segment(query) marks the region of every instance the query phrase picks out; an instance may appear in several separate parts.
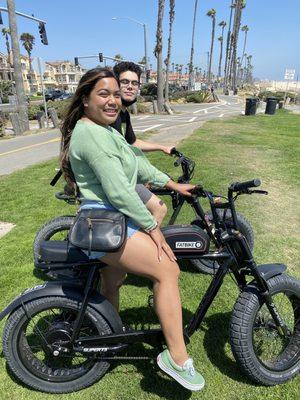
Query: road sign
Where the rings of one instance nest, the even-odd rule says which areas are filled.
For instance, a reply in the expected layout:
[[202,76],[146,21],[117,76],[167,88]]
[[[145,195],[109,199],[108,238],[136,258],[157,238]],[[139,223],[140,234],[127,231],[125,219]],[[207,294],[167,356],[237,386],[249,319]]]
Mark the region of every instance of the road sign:
[[295,73],[295,69],[287,69],[286,68],[285,73],[284,79],[287,80],[294,80]]

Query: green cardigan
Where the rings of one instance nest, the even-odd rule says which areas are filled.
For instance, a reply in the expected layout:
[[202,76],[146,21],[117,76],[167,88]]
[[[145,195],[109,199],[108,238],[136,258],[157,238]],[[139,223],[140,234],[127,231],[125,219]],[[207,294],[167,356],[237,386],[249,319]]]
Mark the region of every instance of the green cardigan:
[[79,120],[74,128],[70,142],[69,155],[72,169],[81,194],[82,198],[90,200],[95,200],[110,204],[123,213],[134,220],[137,225],[147,230],[155,227],[156,221],[147,209],[135,190],[136,184],[149,182],[161,187],[165,186],[170,179],[167,175],[163,173],[150,164],[143,152],[135,147],[128,144],[123,136],[111,127],[106,128],[94,123]]

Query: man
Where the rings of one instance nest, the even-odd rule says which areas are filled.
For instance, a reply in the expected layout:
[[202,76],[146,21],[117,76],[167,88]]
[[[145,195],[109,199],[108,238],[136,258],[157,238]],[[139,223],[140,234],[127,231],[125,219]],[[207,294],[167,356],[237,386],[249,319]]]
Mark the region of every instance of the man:
[[[137,139],[133,130],[130,119],[130,115],[126,107],[128,107],[136,102],[137,97],[140,85],[140,78],[142,71],[140,67],[135,63],[122,61],[114,66],[113,71],[117,78],[119,79],[122,102],[122,108],[117,120],[111,126],[120,132],[125,138],[127,142],[145,152],[150,151],[161,151],[169,155],[171,150],[174,146],[168,147],[157,144],[144,141],[140,139]],[[137,184],[136,190],[140,197],[159,225],[160,226],[167,212],[167,208],[163,201],[151,192],[142,184]]]

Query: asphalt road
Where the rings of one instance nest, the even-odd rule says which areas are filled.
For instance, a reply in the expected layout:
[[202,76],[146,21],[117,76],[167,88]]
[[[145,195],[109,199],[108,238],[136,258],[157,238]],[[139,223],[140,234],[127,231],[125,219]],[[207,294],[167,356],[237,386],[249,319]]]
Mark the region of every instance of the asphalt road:
[[[232,115],[237,115],[242,113],[244,109],[244,103],[234,96],[220,96],[221,103],[206,104],[188,104],[174,105],[175,115],[156,115],[152,114],[144,115],[132,116],[132,123],[134,130],[138,133],[142,133],[150,131],[158,131],[163,130],[169,127],[176,127],[185,126],[185,132],[190,124],[191,134],[195,126],[198,121],[201,126],[204,121],[217,118],[223,118]],[[34,164],[53,158],[59,154],[59,149],[60,135],[58,130],[52,130],[45,133],[41,133],[4,140],[0,140],[0,175],[5,175]],[[156,141],[152,137],[151,141]]]

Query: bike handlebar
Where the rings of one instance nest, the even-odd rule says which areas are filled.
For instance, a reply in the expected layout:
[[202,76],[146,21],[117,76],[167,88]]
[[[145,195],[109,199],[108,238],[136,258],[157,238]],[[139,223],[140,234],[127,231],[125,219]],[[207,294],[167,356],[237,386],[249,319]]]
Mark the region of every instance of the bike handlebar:
[[232,191],[236,192],[246,190],[252,187],[257,187],[261,185],[261,183],[260,179],[252,179],[254,180],[243,182],[236,182],[231,184],[229,188]]

